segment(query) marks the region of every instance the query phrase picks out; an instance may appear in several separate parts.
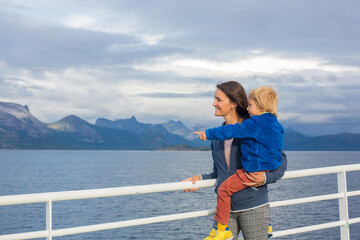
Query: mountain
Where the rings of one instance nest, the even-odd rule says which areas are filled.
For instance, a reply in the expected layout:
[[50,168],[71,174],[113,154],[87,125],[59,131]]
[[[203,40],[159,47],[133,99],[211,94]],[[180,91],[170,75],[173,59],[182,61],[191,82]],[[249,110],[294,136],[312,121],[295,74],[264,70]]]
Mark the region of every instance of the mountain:
[[46,124],[43,123],[34,117],[30,112],[28,106],[22,106],[18,104],[5,102],[0,102],[0,148],[4,149],[9,148],[28,148],[35,144],[40,144],[46,140],[47,136],[52,134],[52,130],[48,128]]
[[115,129],[125,130],[140,136],[140,140],[144,141],[147,139],[151,139],[148,146],[152,149],[158,149],[161,145],[161,148],[169,146],[185,144],[197,147],[201,146],[186,139],[180,135],[169,131],[165,128],[163,124],[147,124],[138,122],[136,118],[133,115],[131,118],[125,119],[117,119],[113,121],[104,118],[100,118],[96,120],[95,125],[97,126]]
[[336,135],[329,135],[312,137],[304,135],[295,131],[291,129],[286,129],[284,137],[284,150],[305,151],[360,151],[360,134],[344,133]]
[[130,149],[135,150],[139,149],[148,150],[163,148],[178,145],[188,145],[194,147],[202,147],[206,141],[198,142],[183,138],[191,132],[181,121],[170,121],[164,124],[147,124],[138,122],[134,116],[128,119],[119,119],[112,121],[103,118],[99,118],[94,125],[76,116],[72,115],[66,117],[54,123],[46,124],[40,121],[30,113],[28,107],[13,103],[0,102],[0,149],[11,149],[15,148],[26,149]]
[[96,126],[100,126],[110,128],[112,128],[124,130],[137,134],[141,134],[154,129],[154,128],[160,130],[158,131],[164,130],[162,126],[158,124],[146,124],[138,122],[134,115],[130,118],[126,119],[117,119],[113,121],[103,118],[98,118],[95,123]]
[[187,139],[192,140],[199,139],[199,135],[193,133],[196,131],[205,131],[208,127],[204,125],[199,124],[195,124],[191,129],[189,129],[179,120],[177,121],[172,120],[168,122],[162,124],[169,132],[180,135]]
[[114,149],[143,150],[151,150],[182,144],[191,144],[191,142],[178,135],[172,134],[166,131],[164,127],[160,125],[145,124],[138,122],[135,117],[128,119],[112,121],[104,119],[97,121],[97,124],[93,125],[78,117],[72,115],[64,118],[55,123],[49,124],[49,128],[53,129],[64,136],[70,135],[74,145],[82,148],[103,149]]
[[141,150],[139,149],[150,150],[148,147],[150,141],[141,141],[138,135],[126,131],[115,129],[111,129],[94,125],[74,115],[70,115],[54,123],[47,125],[56,132],[56,136],[62,143],[58,146],[67,149],[104,149],[127,150]]
[[[15,103],[0,102],[0,149],[95,149],[118,150],[154,150],[158,149],[177,150],[209,149],[210,141],[201,141],[197,135],[193,134],[194,131],[202,131],[208,127],[197,124],[192,129],[188,129],[181,121],[171,121],[161,124],[151,124],[138,122],[134,116],[127,119],[117,119],[113,121],[103,118],[98,118],[95,124],[91,124],[75,115],[71,115],[53,123],[47,124],[40,121],[30,113],[29,108]],[[315,151],[319,150],[328,151],[339,151],[343,150],[354,151],[360,151],[360,134],[344,133],[336,135],[330,135],[313,137],[302,134],[291,129],[286,129],[284,137],[284,150],[311,151]]]
[[56,122],[48,124],[43,123],[34,117],[26,106],[22,106],[14,103],[6,103],[0,102],[0,149],[104,149],[127,150],[151,150],[169,147],[169,146],[185,144],[197,147],[190,141],[178,135],[170,133],[161,125],[144,124],[136,121],[135,117],[125,121],[117,121],[118,124],[122,122],[125,127],[112,128],[94,125],[76,116],[72,115],[66,117]]
[[30,112],[28,106],[23,106],[13,103],[2,103],[0,106],[0,127],[12,131],[21,131],[31,136],[35,136],[40,137],[44,136],[50,132],[46,125],[34,117]]
[[200,140],[199,137],[192,132],[195,131],[206,130],[205,126],[197,124],[191,130],[186,127],[181,121],[171,121],[161,124],[147,124],[138,122],[134,115],[130,118],[124,119],[117,119],[113,121],[103,118],[98,118],[95,123],[96,126],[125,130],[139,135],[144,134],[143,138],[144,137],[151,137],[158,140],[153,141],[159,143],[167,141],[171,144],[170,146],[176,145],[180,145],[184,144],[189,145],[193,147],[209,147],[211,142]]
[[76,116],[72,115],[70,115],[54,123],[48,125],[49,128],[53,129],[57,132],[61,132],[74,133],[75,136],[80,140],[87,142],[99,143],[104,142],[104,141],[100,133],[90,124],[84,120]]
[[[168,132],[179,135],[185,138],[190,139],[187,137],[191,134],[191,130],[186,127],[181,121],[177,121],[171,120],[170,121],[162,124]],[[191,137],[190,140],[192,140]]]

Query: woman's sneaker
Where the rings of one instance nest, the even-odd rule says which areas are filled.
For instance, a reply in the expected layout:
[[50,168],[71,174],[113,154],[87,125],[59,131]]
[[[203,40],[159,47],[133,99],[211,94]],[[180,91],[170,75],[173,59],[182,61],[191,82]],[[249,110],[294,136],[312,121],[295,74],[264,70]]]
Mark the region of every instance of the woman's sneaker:
[[218,230],[217,227],[214,227],[211,231],[208,237],[203,240],[229,240],[233,239],[233,236],[231,231],[227,228],[223,231]]
[[269,224],[268,233],[268,238],[271,238],[273,236],[272,231],[273,231],[272,228],[271,224]]

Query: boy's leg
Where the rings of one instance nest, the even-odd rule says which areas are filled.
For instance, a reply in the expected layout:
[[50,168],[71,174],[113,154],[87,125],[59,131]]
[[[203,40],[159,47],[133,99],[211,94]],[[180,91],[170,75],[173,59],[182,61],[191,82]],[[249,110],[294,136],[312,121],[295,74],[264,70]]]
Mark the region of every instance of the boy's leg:
[[231,196],[235,193],[247,187],[247,186],[242,183],[245,182],[252,182],[246,176],[243,169],[239,170],[236,171],[238,172],[234,174],[224,181],[219,188],[217,194],[217,205],[215,217],[215,220],[219,223],[223,225],[227,225],[228,224],[231,207]]

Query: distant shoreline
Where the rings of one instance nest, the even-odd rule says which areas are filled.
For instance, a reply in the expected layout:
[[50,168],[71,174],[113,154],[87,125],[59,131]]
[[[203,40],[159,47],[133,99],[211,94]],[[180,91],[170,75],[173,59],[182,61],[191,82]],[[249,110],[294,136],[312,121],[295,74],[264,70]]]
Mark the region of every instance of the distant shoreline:
[[193,147],[185,144],[181,144],[181,145],[170,146],[165,148],[158,149],[155,151],[208,151],[212,150],[208,147]]

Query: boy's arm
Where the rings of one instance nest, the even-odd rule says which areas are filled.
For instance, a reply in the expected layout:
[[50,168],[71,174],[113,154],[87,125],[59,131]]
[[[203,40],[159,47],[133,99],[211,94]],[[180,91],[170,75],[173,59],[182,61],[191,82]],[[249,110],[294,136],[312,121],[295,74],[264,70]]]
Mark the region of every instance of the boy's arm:
[[205,131],[206,135],[206,139],[211,140],[225,140],[233,138],[254,138],[257,132],[257,122],[250,118],[244,121],[240,124],[238,123],[234,124],[230,124],[215,128],[208,129]]
[[266,180],[265,179],[265,184],[269,184],[274,183],[283,177],[284,174],[287,168],[287,157],[284,151],[282,151],[282,164],[276,169],[270,172],[265,172]]

